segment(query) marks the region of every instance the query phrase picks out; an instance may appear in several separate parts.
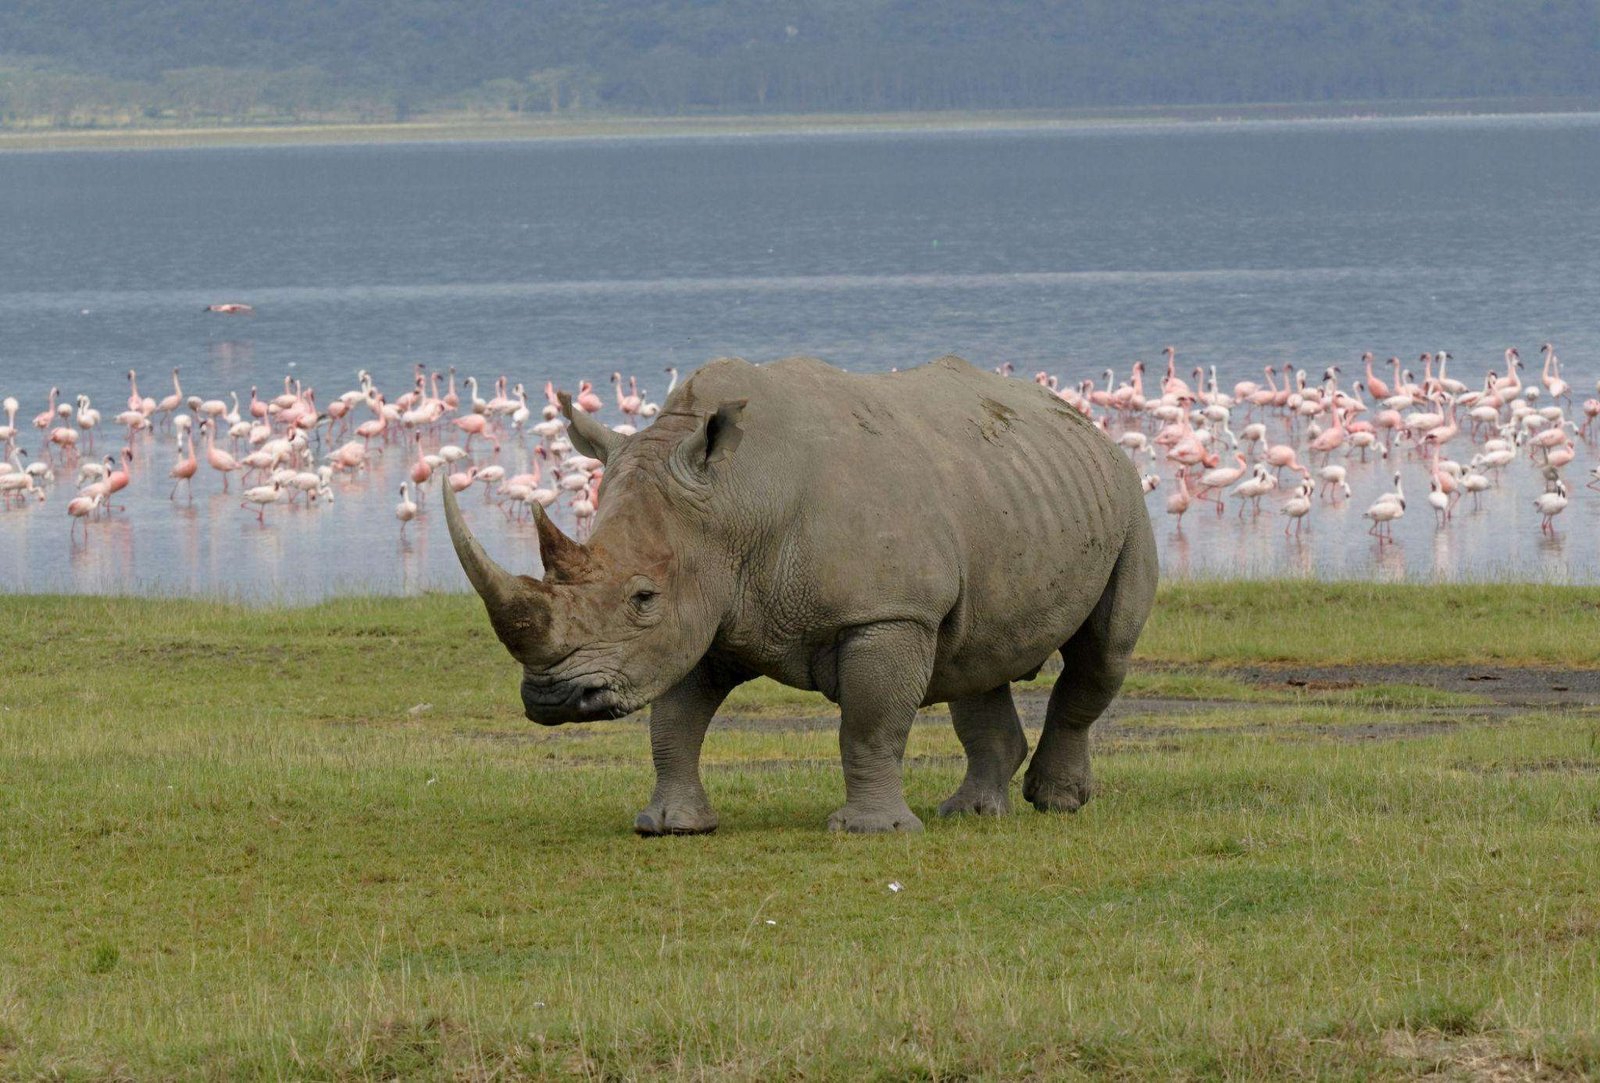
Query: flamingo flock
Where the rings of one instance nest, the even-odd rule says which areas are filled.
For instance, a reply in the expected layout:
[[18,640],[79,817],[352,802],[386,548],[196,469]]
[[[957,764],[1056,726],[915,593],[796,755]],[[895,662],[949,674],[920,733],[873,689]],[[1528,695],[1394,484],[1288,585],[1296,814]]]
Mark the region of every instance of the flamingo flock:
[[[1525,364],[1514,346],[1470,383],[1451,376],[1449,351],[1422,352],[1413,368],[1390,356],[1386,379],[1371,352],[1365,353],[1348,385],[1341,365],[1327,366],[1317,378],[1288,364],[1263,368],[1263,381],[1243,380],[1223,389],[1214,366],[1180,375],[1173,346],[1165,348],[1166,372],[1147,387],[1145,362],[1133,361],[1126,380],[1105,369],[1103,387],[1091,380],[1069,385],[1042,371],[1034,379],[1089,417],[1141,466],[1147,494],[1171,480],[1165,508],[1182,532],[1184,516],[1199,506],[1210,506],[1220,518],[1233,500],[1239,517],[1263,514],[1263,500],[1278,499],[1285,534],[1302,534],[1319,504],[1340,504],[1355,499],[1352,479],[1392,483],[1371,496],[1362,517],[1379,547],[1393,540],[1394,523],[1418,507],[1407,504],[1402,464],[1421,474],[1437,529],[1447,530],[1468,495],[1477,509],[1494,496],[1504,472],[1523,460],[1540,475],[1544,491],[1533,500],[1542,531],[1551,535],[1573,492],[1565,472],[1600,436],[1600,386],[1574,410],[1574,392],[1552,343],[1544,343],[1539,382],[1524,381]],[[1586,487],[1600,490],[1600,467],[1591,467]]]
[[[1478,509],[1499,497],[1506,470],[1535,470],[1543,490],[1533,501],[1543,532],[1553,535],[1575,489],[1567,473],[1599,437],[1600,396],[1577,403],[1552,344],[1545,343],[1538,382],[1524,379],[1525,364],[1515,347],[1466,382],[1448,351],[1422,353],[1413,366],[1364,354],[1349,379],[1337,363],[1314,375],[1290,364],[1264,366],[1261,379],[1220,386],[1215,365],[1180,374],[1175,348],[1165,348],[1165,373],[1147,382],[1145,362],[1132,361],[1123,380],[1105,369],[1101,381],[1066,382],[1040,371],[1033,380],[1091,419],[1140,469],[1145,489],[1183,532],[1186,518],[1281,516],[1286,536],[1313,530],[1326,505],[1365,504],[1360,518],[1379,549],[1393,540],[1394,524],[1409,513],[1429,515],[1446,531],[1468,497]],[[379,456],[401,457],[406,466],[393,511],[401,532],[426,514],[428,488],[444,483],[460,494],[476,487],[511,519],[531,517],[534,505],[565,508],[581,538],[592,528],[604,465],[574,450],[552,381],[530,400],[527,385],[503,374],[488,382],[418,365],[401,387],[381,388],[367,370],[356,372],[354,384],[319,401],[318,391],[286,375],[281,390],[231,390],[206,397],[185,389],[181,367],[159,397],[141,391],[137,371],[127,371],[127,401],[101,411],[87,393],[50,388],[43,410],[21,425],[16,397],[0,399],[0,509],[19,513],[45,505],[60,491],[72,538],[87,540],[97,521],[124,513],[117,495],[141,474],[165,472],[171,502],[191,502],[196,485],[227,493],[264,528],[277,507],[325,507],[335,500],[334,483],[365,484]],[[614,370],[606,381],[579,380],[573,404],[622,433],[637,432],[660,412],[636,378]],[[1591,467],[1587,487],[1600,490],[1600,467]]]
[[[114,498],[141,471],[167,470],[170,502],[191,502],[196,484],[216,484],[264,527],[274,506],[332,504],[335,478],[359,484],[381,454],[406,455],[408,464],[394,512],[402,531],[425,512],[427,487],[442,481],[459,493],[477,485],[513,519],[562,503],[570,512],[581,537],[591,528],[604,464],[573,450],[553,382],[544,383],[542,400],[531,403],[525,385],[502,375],[488,389],[472,375],[458,381],[455,370],[431,373],[417,364],[408,387],[391,396],[363,369],[354,384],[319,406],[316,390],[286,376],[281,393],[265,394],[257,386],[208,398],[185,392],[181,367],[171,370],[172,391],[158,399],[140,390],[138,372],[129,370],[126,406],[107,418],[86,393],[67,397],[55,386],[30,424],[38,439],[31,453],[17,417],[22,405],[11,395],[0,401],[0,509],[17,511],[48,502],[51,492],[63,489],[71,537],[87,540],[94,522],[124,511]],[[610,379],[617,415],[612,428],[631,434],[660,412],[634,378],[613,372]],[[572,399],[578,408],[597,415],[608,410],[594,383],[584,379]],[[526,453],[520,469],[497,461],[507,443]],[[96,440],[121,446],[112,455],[96,451]],[[667,369],[669,394],[678,379],[676,369]]]

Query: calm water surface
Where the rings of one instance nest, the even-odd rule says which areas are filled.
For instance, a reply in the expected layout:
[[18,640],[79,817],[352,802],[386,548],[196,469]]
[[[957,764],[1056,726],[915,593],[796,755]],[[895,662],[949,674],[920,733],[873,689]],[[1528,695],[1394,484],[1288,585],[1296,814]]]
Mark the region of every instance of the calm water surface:
[[[1474,381],[1514,343],[1537,365],[1537,344],[1554,339],[1582,400],[1600,375],[1600,117],[1563,117],[1004,132],[0,155],[0,393],[22,400],[23,447],[39,450],[31,420],[52,385],[91,396],[108,416],[123,408],[130,366],[158,399],[181,364],[186,391],[209,397],[280,387],[286,373],[316,387],[324,404],[368,369],[392,397],[405,388],[413,362],[538,385],[631,372],[659,399],[669,364],[686,370],[724,353],[762,360],[804,351],[859,371],[909,366],[946,352],[1075,381],[1176,346],[1183,366],[1216,364],[1225,386],[1286,360],[1318,372],[1370,349],[1382,356],[1450,349],[1457,376]],[[65,475],[45,503],[0,510],[0,589],[211,593],[298,600],[357,590],[405,591],[462,584],[437,513],[401,535],[392,514],[404,451],[392,450],[369,478],[339,483],[333,507],[270,510],[264,529],[202,464],[193,505],[168,503],[169,437],[142,438],[125,510],[69,545]],[[1275,513],[1252,522],[1191,515],[1181,536],[1162,512],[1167,485],[1151,498],[1168,574],[1294,574],[1458,579],[1507,576],[1586,581],[1600,579],[1600,495],[1582,489],[1594,456],[1586,447],[1567,471],[1576,491],[1555,538],[1541,537],[1531,499],[1543,486],[1524,460],[1483,508],[1435,530],[1421,467],[1404,466],[1412,506],[1392,546],[1375,546],[1359,513],[1387,483],[1384,469],[1352,466],[1353,507],[1316,511],[1303,541],[1287,541]],[[527,531],[480,502],[475,520],[503,556],[528,546]],[[252,320],[202,315],[203,304],[238,298],[258,307]],[[527,452],[511,443],[501,461],[514,468]],[[121,446],[104,424],[99,448]]]

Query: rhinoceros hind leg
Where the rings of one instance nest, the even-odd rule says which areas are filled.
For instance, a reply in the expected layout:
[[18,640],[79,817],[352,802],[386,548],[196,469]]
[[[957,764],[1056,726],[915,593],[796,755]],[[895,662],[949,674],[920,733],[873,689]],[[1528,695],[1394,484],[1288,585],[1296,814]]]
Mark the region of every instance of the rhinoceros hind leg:
[[718,817],[712,809],[699,775],[699,758],[706,729],[727,693],[741,681],[716,672],[704,661],[651,705],[650,737],[657,778],[650,804],[635,818],[634,831],[641,836],[704,834],[717,830]]
[[959,788],[938,807],[942,816],[961,814],[1000,815],[1010,812],[1009,791],[1010,780],[1027,757],[1028,746],[1008,685],[1003,685],[984,694],[950,702],[950,710],[955,730],[967,755],[968,763],[966,775]]
[[1076,811],[1089,800],[1092,792],[1088,730],[1119,693],[1132,653],[1155,595],[1157,568],[1153,535],[1146,525],[1127,540],[1097,607],[1061,650],[1063,669],[1052,690],[1039,743],[1024,777],[1023,796],[1040,811]]
[[924,825],[905,803],[901,775],[902,757],[916,711],[926,693],[933,666],[934,635],[928,630],[910,622],[894,621],[864,626],[848,632],[837,645],[838,698],[841,710],[840,746],[846,785],[846,804],[828,818],[829,830],[858,833],[921,832]]

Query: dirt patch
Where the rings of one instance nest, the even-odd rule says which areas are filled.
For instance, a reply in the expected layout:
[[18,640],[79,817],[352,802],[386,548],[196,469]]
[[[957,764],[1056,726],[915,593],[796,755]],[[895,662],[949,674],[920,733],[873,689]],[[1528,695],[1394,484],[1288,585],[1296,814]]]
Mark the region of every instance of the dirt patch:
[[1289,721],[1269,724],[1256,723],[1198,728],[1144,724],[1120,725],[1108,715],[1091,730],[1091,746],[1107,751],[1119,745],[1148,744],[1160,738],[1192,738],[1213,735],[1258,735],[1280,741],[1331,741],[1343,743],[1356,743],[1365,741],[1414,739],[1435,736],[1461,724],[1461,720],[1454,718],[1405,721],[1356,723],[1333,725]]
[[1462,762],[1454,765],[1456,769],[1484,775],[1495,774],[1515,775],[1557,773],[1590,774],[1600,774],[1600,761],[1563,758],[1551,758],[1537,761],[1478,763]]
[[1270,731],[1276,736],[1293,735],[1297,732],[1310,736],[1342,742],[1354,742],[1411,739],[1435,736],[1461,724],[1459,719],[1449,718],[1402,722],[1374,722],[1335,726],[1321,725],[1294,725],[1274,727]]
[[[1323,691],[1346,690],[1374,685],[1401,684],[1486,696],[1497,704],[1509,706],[1574,709],[1600,706],[1600,670],[1580,670],[1521,667],[1447,666],[1419,665],[1334,666],[1292,666],[1248,667],[1212,671],[1264,689]],[[1170,667],[1169,671],[1186,671],[1187,667]]]
[[1477,1083],[1513,1083],[1584,1078],[1580,1074],[1555,1069],[1538,1061],[1505,1052],[1492,1038],[1480,1035],[1457,1036],[1427,1033],[1415,1034],[1403,1031],[1389,1031],[1382,1036],[1381,1045],[1386,1056],[1409,1063],[1417,1079],[1428,1080],[1473,1081]]
[[1279,683],[1260,682],[1255,686],[1267,690],[1291,692],[1295,691],[1318,692],[1331,691],[1345,691],[1363,687],[1358,681],[1352,679],[1342,680],[1324,680],[1291,678]]

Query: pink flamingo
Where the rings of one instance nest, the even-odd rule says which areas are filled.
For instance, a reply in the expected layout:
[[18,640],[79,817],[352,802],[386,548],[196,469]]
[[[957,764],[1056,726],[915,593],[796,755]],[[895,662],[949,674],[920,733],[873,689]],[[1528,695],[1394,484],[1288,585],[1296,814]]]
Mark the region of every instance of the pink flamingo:
[[423,455],[422,433],[418,433],[415,440],[417,456],[410,469],[410,479],[419,486],[426,484],[432,477],[432,468]]
[[613,372],[611,380],[614,386],[618,408],[627,417],[632,418],[636,416],[642,401],[636,392],[625,395],[623,391],[621,373]]
[[586,413],[596,414],[602,410],[603,404],[598,395],[594,392],[592,382],[583,379],[580,383],[578,395],[574,399],[575,404]]
[[1459,425],[1456,418],[1456,404],[1453,398],[1450,402],[1448,413],[1442,423],[1427,430],[1423,435],[1422,440],[1425,445],[1431,445],[1436,448],[1441,448],[1459,433]]
[[1263,388],[1257,385],[1250,395],[1249,400],[1252,410],[1257,407],[1265,408],[1272,406],[1276,402],[1278,391],[1274,380],[1275,370],[1272,366],[1266,366],[1264,370],[1267,386]]
[[131,463],[133,459],[133,451],[126,447],[119,453],[120,465],[107,474],[105,481],[106,488],[105,495],[107,499],[126,488],[131,479]]
[[472,438],[476,436],[482,436],[486,438],[492,438],[492,432],[489,421],[486,415],[473,413],[453,419],[452,423],[459,429],[467,434],[466,446],[470,449]]
[[1297,461],[1295,449],[1289,445],[1272,445],[1266,450],[1265,461],[1275,469],[1281,479],[1282,470],[1286,468],[1296,471],[1306,477],[1310,476],[1309,470]]
[[1093,405],[1108,410],[1113,407],[1114,385],[1114,370],[1107,368],[1103,373],[1106,385],[1104,390],[1097,389],[1092,386],[1088,393],[1088,400]]
[[331,454],[330,458],[337,468],[352,471],[362,468],[366,461],[366,448],[364,444],[353,440],[342,445]]
[[1166,513],[1177,517],[1177,529],[1181,534],[1182,528],[1182,517],[1188,511],[1192,501],[1192,497],[1187,487],[1185,472],[1180,471],[1177,475],[1178,490],[1168,497],[1166,505]]
[[402,525],[401,531],[404,535],[406,525],[416,518],[418,510],[417,504],[411,500],[408,490],[408,483],[403,481],[399,487],[400,500],[395,507],[395,513]]
[[1234,456],[1237,466],[1233,467],[1218,466],[1207,471],[1200,477],[1196,494],[1198,498],[1214,502],[1219,516],[1223,513],[1224,504],[1221,498],[1209,495],[1214,491],[1227,488],[1239,480],[1248,469],[1248,461],[1242,453],[1235,452]]
[[1534,500],[1534,506],[1542,516],[1541,527],[1542,532],[1556,533],[1553,524],[1555,516],[1561,514],[1568,504],[1568,490],[1564,481],[1557,480],[1552,490],[1542,494]]
[[78,523],[83,522],[84,528],[85,542],[88,536],[88,518],[99,505],[103,498],[103,493],[97,492],[89,495],[79,495],[70,500],[67,506],[67,514],[73,518],[69,534],[74,534]]
[[192,503],[192,479],[197,471],[198,463],[192,434],[189,434],[189,453],[187,459],[181,456],[169,472],[169,477],[175,479],[173,487],[168,500],[175,500],[176,489],[180,483],[184,485],[190,501]]
[[1541,345],[1541,352],[1545,355],[1544,368],[1541,379],[1552,399],[1566,397],[1570,401],[1571,388],[1560,375],[1560,364],[1551,343],[1547,342]]
[[1551,451],[1567,443],[1568,439],[1564,426],[1570,422],[1537,432],[1527,441],[1530,449],[1529,458],[1533,460],[1536,452],[1543,451],[1547,462]]
[[1289,517],[1290,522],[1286,524],[1284,532],[1286,537],[1290,534],[1291,524],[1295,535],[1298,538],[1302,532],[1305,519],[1312,507],[1312,496],[1313,484],[1307,479],[1297,487],[1295,495],[1286,502],[1280,510],[1280,514]]
[[1520,394],[1522,384],[1516,370],[1522,365],[1519,353],[1514,346],[1504,352],[1508,375],[1493,381],[1492,389],[1500,398],[1503,403]]
[[572,509],[579,538],[586,538],[592,529],[592,522],[597,509],[598,493],[601,481],[601,472],[597,471],[591,478],[588,487],[580,492],[573,500]]
[[486,504],[490,499],[492,487],[504,481],[506,475],[504,467],[497,464],[492,464],[477,470],[475,480],[484,485],[484,497]]
[[213,422],[202,420],[201,427],[207,438],[207,462],[210,467],[222,474],[224,482],[224,491],[228,490],[230,473],[241,469],[240,464],[229,454],[216,448],[214,440],[215,434]]
[[[1390,386],[1380,378],[1376,377],[1373,372],[1374,355],[1370,350],[1363,354],[1362,359],[1365,365],[1366,373],[1366,385],[1376,400],[1382,400],[1391,397]],[[1391,359],[1398,367],[1398,358]]]
[[1346,440],[1347,432],[1343,424],[1343,411],[1336,405],[1329,408],[1332,415],[1332,425],[1312,440],[1310,448],[1313,453],[1322,454],[1325,465],[1330,457]]
[[336,398],[328,405],[327,414],[331,422],[341,422],[341,431],[347,429],[350,406],[344,399]]
[[516,400],[509,396],[507,390],[509,380],[507,376],[502,375],[497,378],[495,385],[495,394],[487,404],[487,411],[492,414],[508,414],[516,408],[517,404]]
[[184,399],[179,381],[179,368],[175,366],[172,372],[174,392],[162,398],[156,405],[156,410],[165,414],[169,414],[177,410],[183,403]]
[[1193,394],[1187,384],[1176,376],[1175,359],[1175,348],[1169,345],[1162,350],[1167,358],[1167,372],[1161,383],[1162,394],[1184,398],[1192,398]]
[[1597,417],[1600,417],[1600,399],[1590,398],[1583,402],[1582,409],[1585,416],[1585,420],[1578,433],[1587,441],[1592,439],[1592,434]]
[[51,430],[48,436],[49,443],[62,449],[64,453],[64,457],[69,459],[76,455],[77,444],[79,436],[79,431],[62,426]]
[[356,435],[368,443],[373,437],[382,435],[387,429],[387,417],[380,407],[376,417],[363,422],[356,427]]
[[1455,475],[1449,471],[1443,470],[1436,450],[1430,466],[1430,475],[1433,484],[1445,498],[1444,517],[1447,521],[1453,517],[1453,508],[1462,496],[1460,484]]
[[47,429],[56,416],[56,400],[59,394],[59,388],[51,387],[49,394],[49,404],[47,410],[34,417],[32,421],[33,426],[41,430]]

